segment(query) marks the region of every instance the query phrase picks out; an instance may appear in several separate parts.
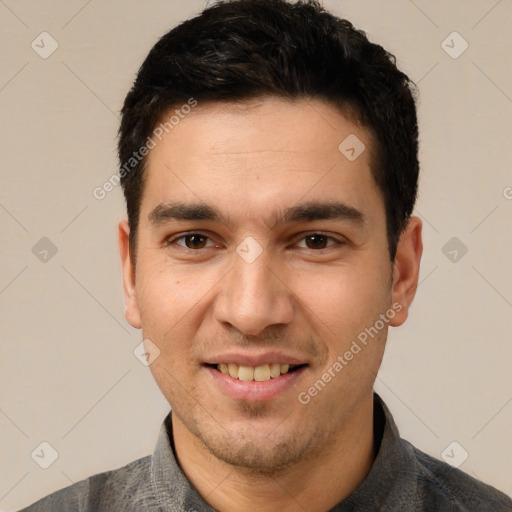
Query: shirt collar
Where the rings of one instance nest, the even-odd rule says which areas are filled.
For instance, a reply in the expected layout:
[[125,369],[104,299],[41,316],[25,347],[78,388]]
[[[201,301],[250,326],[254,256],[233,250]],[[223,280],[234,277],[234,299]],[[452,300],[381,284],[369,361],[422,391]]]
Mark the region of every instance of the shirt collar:
[[[348,497],[331,510],[335,512],[352,510],[360,503],[384,503],[399,490],[402,495],[414,495],[416,491],[417,479],[401,470],[415,466],[414,455],[409,451],[400,438],[398,429],[389,410],[380,397],[374,393],[374,426],[376,457],[369,473],[357,489]],[[208,505],[188,480],[178,464],[175,455],[172,431],[171,413],[168,414],[162,425],[154,453],[151,459],[151,482],[156,500],[162,511],[182,511],[195,510],[199,512],[215,512],[215,509]]]
[[182,511],[215,512],[215,510],[206,503],[198,492],[188,480],[178,464],[175,455],[174,445],[172,431],[171,413],[169,413],[162,425],[155,449],[151,461],[151,482],[155,497],[156,497],[161,511]]
[[[416,496],[417,482],[416,474],[410,470],[416,466],[414,454],[403,441],[400,437],[399,432],[391,413],[379,395],[374,392],[374,421],[375,443],[378,451],[370,472],[356,490],[344,500],[331,510],[334,512],[339,512],[358,509],[363,504],[374,504],[380,507],[391,501],[398,510],[399,505],[396,501],[398,496]],[[378,442],[380,437],[380,447]]]

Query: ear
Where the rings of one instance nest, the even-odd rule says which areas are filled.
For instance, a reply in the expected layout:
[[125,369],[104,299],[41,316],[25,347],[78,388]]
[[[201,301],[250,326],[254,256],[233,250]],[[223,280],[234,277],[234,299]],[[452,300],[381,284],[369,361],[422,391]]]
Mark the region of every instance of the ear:
[[135,328],[140,329],[141,325],[140,313],[137,298],[137,292],[135,284],[135,269],[131,261],[129,236],[130,232],[130,228],[127,219],[120,221],[118,228],[118,235],[119,249],[121,258],[123,275],[123,283],[125,306],[125,316],[128,322]]
[[422,234],[422,221],[418,217],[412,216],[409,221],[399,240],[393,270],[392,303],[402,305],[401,309],[396,308],[397,313],[393,319],[388,323],[393,326],[397,326],[401,325],[406,321],[408,314],[408,310],[414,299],[418,283],[421,256],[423,251]]

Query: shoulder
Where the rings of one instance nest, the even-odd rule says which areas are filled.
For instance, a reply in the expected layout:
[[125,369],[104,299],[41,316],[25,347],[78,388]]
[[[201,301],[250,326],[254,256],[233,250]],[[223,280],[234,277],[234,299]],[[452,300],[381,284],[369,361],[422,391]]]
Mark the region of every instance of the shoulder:
[[460,470],[421,451],[408,442],[401,440],[413,454],[417,464],[418,494],[425,497],[429,501],[439,505],[449,503],[452,511],[462,511],[499,512],[512,511],[512,500],[506,495],[493,487],[474,478]]
[[97,474],[53,493],[23,509],[18,512],[47,512],[61,510],[68,512],[97,512],[111,510],[128,510],[140,500],[144,499],[146,490],[151,488],[150,483],[150,477],[151,455],[132,462],[127,465],[117,469]]

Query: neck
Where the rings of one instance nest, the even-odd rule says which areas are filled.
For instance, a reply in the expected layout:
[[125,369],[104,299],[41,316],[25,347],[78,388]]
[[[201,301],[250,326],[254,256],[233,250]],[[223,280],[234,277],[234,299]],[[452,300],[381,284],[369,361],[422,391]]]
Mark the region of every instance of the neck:
[[293,465],[272,474],[257,474],[245,468],[234,467],[214,457],[198,439],[190,433],[179,419],[173,416],[173,432],[177,459],[187,478],[209,504],[214,508],[223,512],[233,512],[245,509],[255,509],[262,512],[295,512],[300,509],[310,512],[324,512],[332,508],[352,493],[362,482],[371,469],[375,454],[375,447],[373,427],[373,396],[369,395],[347,418],[341,429],[321,448],[312,456]]

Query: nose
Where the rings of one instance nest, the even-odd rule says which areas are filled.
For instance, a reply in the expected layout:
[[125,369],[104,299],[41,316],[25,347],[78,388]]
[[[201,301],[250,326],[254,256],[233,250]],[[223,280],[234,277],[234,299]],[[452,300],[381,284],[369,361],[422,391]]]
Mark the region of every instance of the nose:
[[218,322],[230,325],[246,335],[259,336],[267,328],[271,326],[289,324],[293,317],[294,310],[293,305],[292,292],[286,284],[285,276],[279,273],[278,265],[272,266],[270,259],[263,254],[250,264],[236,254],[234,254],[234,265],[220,283],[221,288],[215,301],[213,315]]

